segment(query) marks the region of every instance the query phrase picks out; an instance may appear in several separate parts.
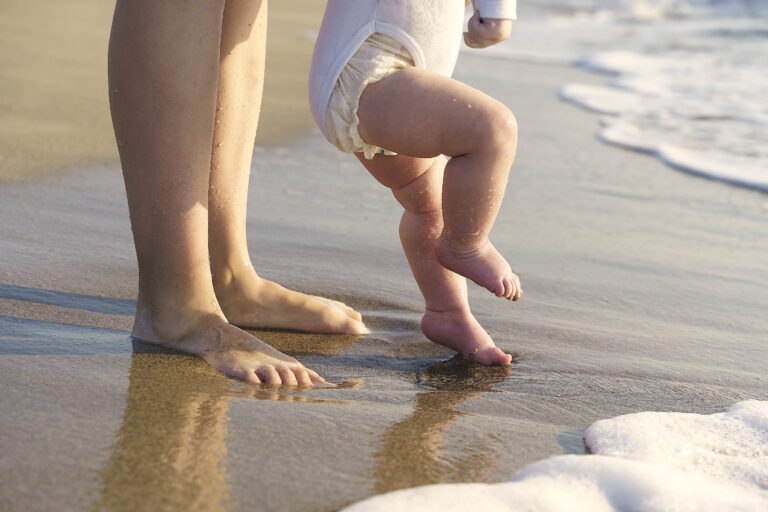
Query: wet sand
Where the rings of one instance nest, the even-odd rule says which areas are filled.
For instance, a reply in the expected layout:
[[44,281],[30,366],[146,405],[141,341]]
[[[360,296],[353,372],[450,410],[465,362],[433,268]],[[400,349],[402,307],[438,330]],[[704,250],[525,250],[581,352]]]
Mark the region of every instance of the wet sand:
[[[0,182],[26,182],[39,179],[51,174],[99,164],[113,164],[118,158],[109,113],[107,94],[107,45],[115,0],[7,0],[0,4],[0,112]],[[289,2],[272,2],[269,7],[268,67],[258,144],[271,145],[309,131],[313,122],[307,105],[306,76],[311,56],[313,34],[320,23],[324,2],[316,0],[293,0]]]
[[296,146],[259,149],[255,156],[248,230],[254,263],[262,275],[303,291],[341,299],[362,311],[372,334],[360,337],[255,331],[265,339],[344,387],[297,392],[255,388],[218,375],[197,358],[131,343],[128,334],[136,289],[136,268],[119,168],[96,168],[34,184],[0,186],[0,463],[0,510],[279,510],[331,511],[374,494],[425,483],[505,480],[517,469],[553,454],[582,452],[581,430],[598,419],[644,410],[715,412],[747,398],[768,399],[768,288],[768,196],[677,173],[646,156],[603,145],[593,138],[596,117],[557,100],[557,88],[567,82],[597,83],[603,78],[564,67],[502,61],[463,55],[456,76],[489,92],[514,109],[521,128],[519,155],[493,238],[521,276],[527,294],[519,304],[499,300],[474,287],[470,292],[474,311],[502,348],[516,355],[512,369],[476,369],[445,361],[451,354],[427,341],[417,330],[421,300],[397,241],[398,210],[390,194],[366,175],[355,159],[339,153],[315,133]]

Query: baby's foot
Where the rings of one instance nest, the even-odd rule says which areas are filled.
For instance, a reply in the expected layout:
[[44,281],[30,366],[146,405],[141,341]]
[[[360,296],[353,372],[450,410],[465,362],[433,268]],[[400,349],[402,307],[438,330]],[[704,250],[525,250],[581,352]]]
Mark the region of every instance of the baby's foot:
[[477,321],[469,310],[443,311],[432,311],[428,310],[423,317],[421,323],[422,330],[426,337],[436,343],[447,347],[458,352],[465,357],[472,355],[476,361],[489,365],[493,364],[508,365],[511,361],[511,356],[498,349],[488,334]]
[[484,287],[497,296],[517,301],[522,295],[522,290],[518,276],[513,273],[508,263],[489,241],[477,248],[463,248],[441,235],[435,243],[435,250],[437,259],[441,265],[450,270],[471,280],[477,284]]

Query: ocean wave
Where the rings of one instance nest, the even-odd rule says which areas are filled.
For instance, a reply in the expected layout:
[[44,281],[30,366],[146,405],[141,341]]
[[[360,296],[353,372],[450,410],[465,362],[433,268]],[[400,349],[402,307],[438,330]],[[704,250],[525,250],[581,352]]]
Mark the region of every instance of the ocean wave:
[[484,51],[498,57],[554,64],[571,63],[592,71],[613,75],[604,85],[565,84],[561,91],[561,98],[604,115],[599,137],[605,142],[653,154],[672,167],[738,185],[765,190],[768,179],[768,99],[768,0],[549,0],[528,5],[521,3],[521,17],[508,41]]
[[567,12],[574,15],[589,13],[595,13],[627,19],[643,20],[647,21],[669,18],[725,16],[733,17],[744,16],[763,16],[768,15],[768,0],[542,0],[537,4],[552,11]]
[[768,108],[764,100],[768,97],[768,62],[762,64],[758,58],[723,61],[717,53],[670,52],[666,55],[652,55],[621,51],[599,53],[581,62],[588,69],[612,73],[617,76],[604,86],[572,84],[563,87],[560,94],[564,99],[605,115],[599,137],[610,143],[655,154],[663,161],[677,168],[731,183],[768,191]]
[[664,412],[643,412],[595,422],[584,433],[585,444],[591,455],[564,455],[537,462],[516,473],[508,483],[490,484],[441,484],[398,491],[374,497],[346,508],[343,512],[372,512],[402,510],[446,512],[471,510],[544,512],[567,510],[577,512],[654,511],[745,511],[768,510],[768,401],[745,401],[735,405],[726,412],[708,415]]

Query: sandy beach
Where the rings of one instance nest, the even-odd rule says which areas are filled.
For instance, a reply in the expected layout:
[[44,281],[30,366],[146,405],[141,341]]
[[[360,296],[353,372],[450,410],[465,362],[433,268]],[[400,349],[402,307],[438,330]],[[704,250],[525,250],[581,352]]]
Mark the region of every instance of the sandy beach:
[[[501,348],[515,354],[512,368],[477,368],[447,360],[451,353],[425,340],[418,327],[422,303],[397,240],[399,211],[392,196],[366,174],[354,158],[336,151],[298,115],[253,155],[248,234],[253,262],[260,274],[295,289],[339,299],[360,310],[372,332],[361,337],[265,331],[253,332],[341,386],[300,392],[252,387],[218,374],[199,359],[130,341],[129,333],[135,304],[137,272],[120,169],[111,159],[105,134],[104,153],[37,154],[35,168],[5,166],[37,148],[27,139],[3,147],[2,176],[8,183],[0,185],[0,504],[1,510],[192,510],[333,511],[370,496],[397,489],[439,482],[500,482],[525,465],[553,455],[584,452],[582,430],[598,419],[645,410],[710,413],[747,399],[768,400],[768,287],[768,196],[677,172],[648,156],[603,144],[593,137],[598,118],[558,99],[558,89],[566,82],[601,84],[605,77],[558,64],[542,64],[462,54],[455,76],[501,100],[515,112],[520,126],[519,152],[492,239],[522,278],[527,295],[517,304],[499,300],[474,286],[469,292],[474,311]],[[262,129],[268,132],[281,108],[266,101]],[[287,75],[300,70],[272,69],[271,78],[304,85]],[[40,118],[19,109],[20,119],[43,119],[49,110],[32,101]],[[272,30],[270,45],[285,36]],[[104,24],[94,40],[108,34]],[[307,14],[307,26],[320,20]]]
[[[0,182],[29,182],[49,175],[87,166],[114,164],[118,158],[109,112],[107,93],[107,50],[114,0],[74,0],[63,3],[52,0],[11,0],[0,5],[0,111]],[[258,140],[260,145],[271,145],[310,130],[312,121],[306,98],[306,73],[311,55],[313,35],[319,24],[325,2],[298,0],[288,4],[275,2],[269,6],[268,66]]]

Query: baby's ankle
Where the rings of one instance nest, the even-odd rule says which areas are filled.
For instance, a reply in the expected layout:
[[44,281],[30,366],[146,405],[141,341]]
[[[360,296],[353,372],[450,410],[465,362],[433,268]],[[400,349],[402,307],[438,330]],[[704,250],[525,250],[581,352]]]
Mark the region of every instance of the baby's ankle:
[[444,231],[436,241],[436,246],[441,250],[445,250],[455,257],[460,258],[465,258],[474,256],[487,247],[490,242],[487,236],[480,236],[464,237],[457,239],[452,237]]
[[472,314],[468,305],[445,305],[433,306],[428,305],[425,309],[425,314],[430,315],[464,316],[471,316]]

